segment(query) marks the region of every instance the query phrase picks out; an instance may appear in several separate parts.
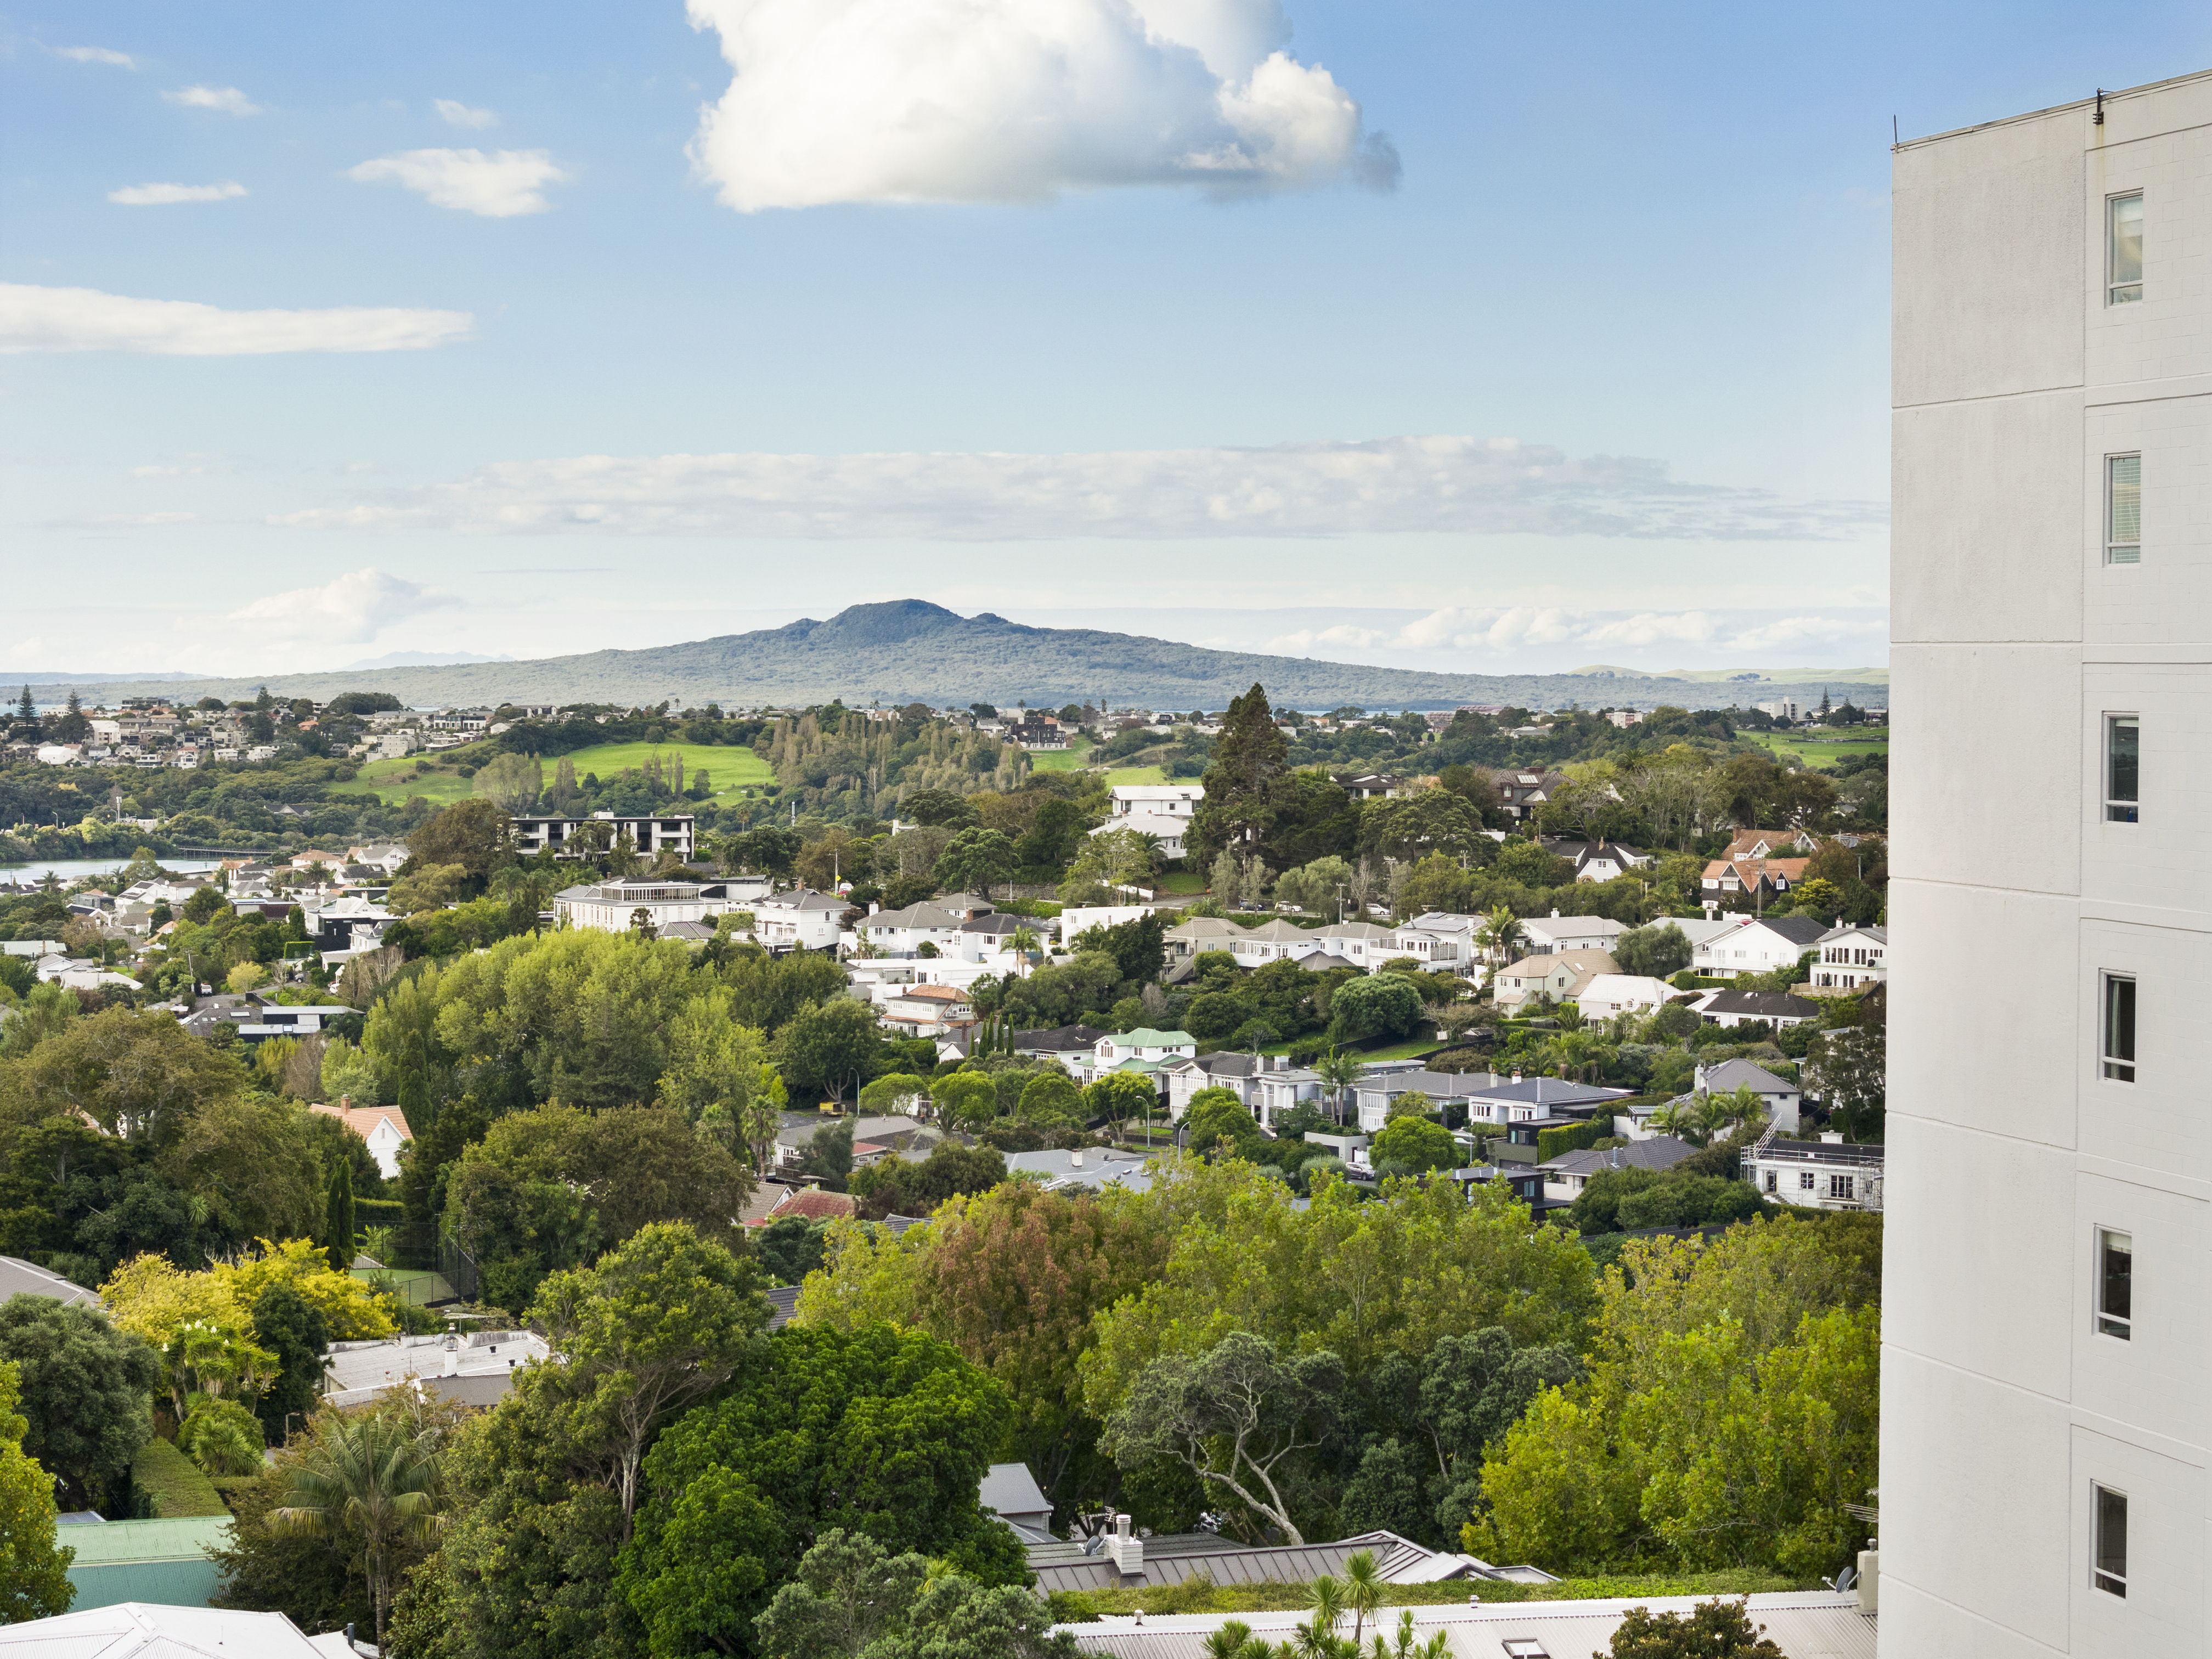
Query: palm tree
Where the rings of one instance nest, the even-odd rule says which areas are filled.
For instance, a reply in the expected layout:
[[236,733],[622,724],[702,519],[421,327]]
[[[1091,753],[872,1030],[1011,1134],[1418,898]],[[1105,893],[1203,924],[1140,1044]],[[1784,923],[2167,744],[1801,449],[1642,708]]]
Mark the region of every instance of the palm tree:
[[1299,1659],[1337,1659],[1342,1644],[1334,1632],[1345,1608],[1343,1585],[1333,1575],[1321,1574],[1311,1582],[1306,1595],[1311,1613],[1307,1623],[1295,1632],[1295,1645]]
[[1016,953],[1026,975],[1026,969],[1031,963],[1031,954],[1036,951],[1040,943],[1039,936],[1025,926],[1017,927],[1008,939],[1008,948]]
[[1340,1126],[1344,1121],[1343,1098],[1346,1091],[1358,1082],[1364,1073],[1365,1065],[1357,1055],[1340,1054],[1333,1048],[1328,1053],[1314,1062],[1311,1069],[1329,1091],[1335,1110],[1335,1120]]
[[1486,954],[1501,966],[1510,958],[1510,951],[1522,936],[1523,929],[1520,921],[1506,905],[1500,904],[1489,912],[1476,936],[1476,943],[1482,947]]
[[1249,1659],[1251,1628],[1241,1620],[1228,1620],[1217,1631],[1208,1635],[1204,1643],[1204,1651],[1207,1659]]
[[415,1431],[401,1421],[376,1415],[334,1418],[313,1439],[292,1470],[289,1502],[269,1513],[270,1528],[277,1533],[327,1537],[349,1533],[361,1537],[380,1650],[391,1598],[390,1551],[402,1539],[426,1536],[435,1526],[440,1476],[434,1431]]
[[1355,1615],[1355,1627],[1351,1640],[1356,1651],[1364,1629],[1364,1619],[1376,1613],[1384,1600],[1386,1589],[1374,1553],[1363,1549],[1349,1556],[1344,1563],[1344,1602]]

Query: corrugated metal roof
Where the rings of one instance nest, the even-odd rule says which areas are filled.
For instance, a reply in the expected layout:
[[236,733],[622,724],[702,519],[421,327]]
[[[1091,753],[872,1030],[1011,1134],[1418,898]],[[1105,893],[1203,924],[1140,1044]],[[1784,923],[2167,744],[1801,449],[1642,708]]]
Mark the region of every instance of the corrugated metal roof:
[[76,1550],[75,1565],[88,1566],[156,1560],[200,1559],[209,1547],[230,1547],[231,1518],[224,1516],[107,1522],[100,1524],[74,1526],[59,1536],[58,1541]]

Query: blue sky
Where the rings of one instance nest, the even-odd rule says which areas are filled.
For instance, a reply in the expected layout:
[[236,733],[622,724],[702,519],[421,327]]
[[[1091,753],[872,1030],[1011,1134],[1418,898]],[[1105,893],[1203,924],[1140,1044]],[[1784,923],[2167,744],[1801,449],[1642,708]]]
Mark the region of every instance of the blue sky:
[[0,671],[332,667],[396,651],[534,655],[730,633],[889,597],[1303,654],[1490,671],[1574,666],[1851,665],[1886,659],[1888,140],[2049,105],[2212,64],[2212,15],[2199,3],[2112,13],[2040,5],[1557,9],[1313,0],[698,0],[338,9],[76,2],[0,13],[0,439],[9,544]]

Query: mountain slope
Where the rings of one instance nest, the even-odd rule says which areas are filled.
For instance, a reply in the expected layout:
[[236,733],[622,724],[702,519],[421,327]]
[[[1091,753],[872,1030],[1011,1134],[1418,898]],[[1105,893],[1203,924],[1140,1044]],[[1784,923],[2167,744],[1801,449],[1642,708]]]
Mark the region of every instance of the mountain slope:
[[[535,660],[216,679],[82,682],[107,701],[131,695],[246,696],[264,683],[274,696],[326,698],[346,690],[386,690],[413,706],[550,702],[750,706],[830,701],[964,704],[972,701],[1047,705],[1103,696],[1111,703],[1218,709],[1257,681],[1275,702],[1316,710],[1348,702],[1376,707],[1447,707],[1467,702],[1554,708],[1570,700],[1620,706],[1741,701],[1748,689],[1632,675],[1492,676],[1411,671],[1207,649],[1140,635],[1024,626],[988,613],[968,618],[930,603],[913,599],[852,606],[826,621],[803,619],[779,628],[641,650],[610,650]],[[1871,696],[1886,705],[1883,689],[1840,679],[1798,687],[1762,682],[1758,696]]]

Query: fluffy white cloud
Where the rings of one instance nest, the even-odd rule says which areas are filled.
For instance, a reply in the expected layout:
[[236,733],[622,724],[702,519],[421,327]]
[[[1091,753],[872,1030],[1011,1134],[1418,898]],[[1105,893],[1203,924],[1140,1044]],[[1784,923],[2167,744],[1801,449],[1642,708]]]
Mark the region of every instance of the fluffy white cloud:
[[57,55],[70,60],[83,63],[91,63],[135,70],[137,66],[136,59],[129,54],[106,48],[94,46],[75,46],[57,49]]
[[228,620],[283,641],[310,636],[333,643],[366,644],[389,626],[457,603],[455,596],[370,568],[343,574],[322,585],[263,596],[231,615]]
[[492,111],[471,107],[453,100],[439,99],[433,101],[437,113],[450,125],[479,131],[497,125],[499,117]]
[[347,176],[362,183],[392,179],[440,206],[495,218],[546,212],[550,205],[541,193],[542,185],[564,181],[568,176],[546,150],[483,152],[475,149],[428,149],[405,152],[363,162],[350,169]]
[[314,310],[228,310],[203,303],[123,297],[87,289],[0,283],[0,353],[113,350],[185,356],[259,355],[299,351],[349,352],[422,349],[463,340],[473,328],[473,316],[461,312],[353,307]]
[[154,183],[119,188],[108,193],[108,201],[125,205],[150,205],[211,202],[241,198],[248,194],[246,188],[234,180],[215,185],[192,185],[173,183]]
[[[1499,653],[1564,644],[1615,650],[1677,644],[1709,654],[1711,647],[1736,652],[1768,651],[1790,646],[1875,650],[1887,636],[1885,616],[1852,617],[1778,615],[1771,611],[1727,614],[1706,611],[1612,612],[1553,605],[1522,605],[1494,608],[1453,607],[1439,610],[1402,626],[1389,644],[1408,652],[1486,650]],[[1317,641],[1342,632],[1345,643],[1358,643],[1347,636],[1367,629],[1330,629]]]
[[838,202],[1039,200],[1066,189],[1194,181],[1226,191],[1271,190],[1348,176],[1383,187],[1395,181],[1398,160],[1385,138],[1363,135],[1360,106],[1322,66],[1300,64],[1283,50],[1291,30],[1279,0],[688,0],[693,26],[715,30],[735,79],[705,117],[691,146],[694,162],[726,204],[745,211]]
[[168,101],[186,107],[210,109],[238,116],[246,116],[259,112],[258,107],[252,103],[241,90],[232,87],[219,88],[204,85],[194,85],[184,88],[165,91],[162,95]]
[[972,539],[1310,536],[1412,532],[1779,540],[1832,539],[1883,523],[1887,509],[1875,502],[1786,503],[1764,491],[1674,483],[1661,463],[1618,458],[1570,459],[1557,450],[1503,440],[1446,436],[1301,444],[1267,448],[1022,455],[1004,453],[584,457],[506,463],[397,499],[291,515],[282,522],[313,526],[421,525],[494,533],[583,530],[614,534]]

